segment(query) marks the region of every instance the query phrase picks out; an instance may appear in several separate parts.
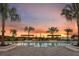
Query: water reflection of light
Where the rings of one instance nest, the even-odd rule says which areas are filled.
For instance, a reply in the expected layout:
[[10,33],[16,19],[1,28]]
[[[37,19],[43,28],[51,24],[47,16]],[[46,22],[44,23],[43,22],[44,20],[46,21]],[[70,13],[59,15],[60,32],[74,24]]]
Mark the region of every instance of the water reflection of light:
[[61,37],[66,37],[66,35],[62,34],[61,33]]
[[34,35],[36,37],[42,37],[46,38],[47,36],[47,34],[44,34],[40,33],[42,34],[39,33]]

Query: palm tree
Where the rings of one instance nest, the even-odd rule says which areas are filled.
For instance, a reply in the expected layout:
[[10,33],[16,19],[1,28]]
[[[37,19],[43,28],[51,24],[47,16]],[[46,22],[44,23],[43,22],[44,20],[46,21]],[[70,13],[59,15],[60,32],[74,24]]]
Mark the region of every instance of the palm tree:
[[52,27],[48,28],[48,31],[46,31],[52,34],[52,38],[54,38],[53,34],[55,33],[53,32],[58,32],[59,31],[57,27]]
[[78,40],[77,44],[79,47],[79,3],[71,3],[73,4],[69,4],[65,6],[62,10],[61,16],[62,15],[64,15],[65,16],[67,20],[73,20],[71,19],[75,20],[76,19],[78,30]]
[[10,33],[12,33],[12,37],[14,37],[18,34],[17,33],[16,29],[12,29],[11,28]]
[[69,38],[69,33],[72,32],[73,32],[73,30],[69,28],[63,30],[67,33],[67,41]]
[[11,28],[10,33],[12,33],[12,39],[13,37],[12,41],[14,39],[17,34],[17,33],[16,29],[12,29]]
[[16,12],[16,8],[12,7],[14,8],[9,8],[9,5],[6,3],[0,3],[0,13],[2,20],[2,34],[1,45],[5,46],[3,45],[5,45],[4,39],[5,31],[5,22],[8,17],[10,17],[12,21],[20,20],[20,18],[18,14]]
[[23,29],[28,32],[28,40],[29,38],[30,32],[36,30],[34,28],[30,26],[28,28],[27,26]]

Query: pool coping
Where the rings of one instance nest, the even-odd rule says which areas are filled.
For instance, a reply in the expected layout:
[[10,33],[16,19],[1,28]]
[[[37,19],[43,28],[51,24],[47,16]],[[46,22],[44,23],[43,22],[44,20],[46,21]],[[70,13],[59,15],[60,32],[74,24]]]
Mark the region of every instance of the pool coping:
[[66,45],[65,48],[66,48],[73,51],[78,52],[79,52],[79,47],[78,47],[71,45]]
[[17,45],[13,44],[12,45],[4,47],[0,47],[0,51],[6,51],[16,48],[16,46]]

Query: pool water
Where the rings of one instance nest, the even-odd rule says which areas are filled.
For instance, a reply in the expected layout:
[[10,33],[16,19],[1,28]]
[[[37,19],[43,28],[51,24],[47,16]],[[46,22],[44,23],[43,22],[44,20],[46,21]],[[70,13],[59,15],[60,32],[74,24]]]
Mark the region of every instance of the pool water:
[[24,46],[37,47],[46,47],[59,46],[64,46],[69,44],[71,43],[63,42],[21,42],[17,43],[18,46],[22,45],[20,46]]

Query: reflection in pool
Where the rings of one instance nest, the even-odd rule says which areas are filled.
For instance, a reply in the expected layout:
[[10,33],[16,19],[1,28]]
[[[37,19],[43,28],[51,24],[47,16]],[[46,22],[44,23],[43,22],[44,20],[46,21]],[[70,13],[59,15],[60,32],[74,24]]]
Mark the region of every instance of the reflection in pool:
[[33,42],[34,41],[31,41],[27,42],[18,42],[17,45],[20,46],[21,45],[25,46],[29,46],[32,47],[30,46],[35,47],[46,47],[59,46],[64,46],[69,44],[71,44],[66,42],[68,41],[59,42],[61,41],[53,42],[42,42],[44,41],[39,42],[41,41],[37,42],[39,41]]

